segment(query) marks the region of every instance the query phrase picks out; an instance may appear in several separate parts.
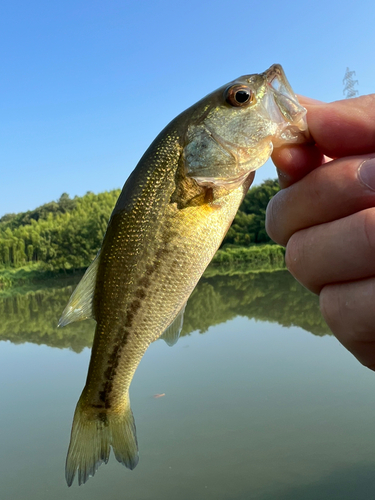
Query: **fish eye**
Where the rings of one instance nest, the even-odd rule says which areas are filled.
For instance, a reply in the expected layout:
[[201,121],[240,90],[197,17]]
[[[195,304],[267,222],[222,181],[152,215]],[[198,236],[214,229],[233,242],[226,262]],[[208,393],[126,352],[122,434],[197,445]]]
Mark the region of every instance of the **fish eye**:
[[233,106],[238,107],[244,106],[249,104],[254,101],[254,94],[252,90],[248,86],[244,85],[235,85],[228,88],[225,92],[225,98],[226,102]]

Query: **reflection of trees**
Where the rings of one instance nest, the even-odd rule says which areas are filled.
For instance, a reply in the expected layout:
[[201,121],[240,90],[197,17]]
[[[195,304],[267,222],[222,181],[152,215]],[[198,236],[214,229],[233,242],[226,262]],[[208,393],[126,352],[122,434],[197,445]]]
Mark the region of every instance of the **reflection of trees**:
[[[220,270],[211,267],[196,287],[186,307],[182,335],[186,335],[196,330],[204,333],[210,326],[227,321],[239,315],[264,321],[276,322],[284,326],[296,325],[317,335],[328,334],[329,330],[319,312],[318,299],[295,281],[287,271],[261,272],[240,272],[239,270],[229,271],[225,274],[220,274]],[[94,321],[77,322],[62,329],[56,327],[57,321],[74,287],[70,286],[58,289],[46,289],[42,291],[16,295],[0,299],[0,340],[8,340],[14,343],[29,342],[63,348],[68,347],[78,352],[85,347],[90,347],[93,339]]]
[[32,342],[38,344],[44,344],[54,347],[64,348],[68,347],[79,353],[84,347],[90,347],[93,339],[94,327],[93,321],[85,321],[73,324],[64,329],[57,327],[57,322],[65,306],[70,295],[74,289],[74,285],[63,288],[53,289],[46,288],[40,291],[16,295],[0,299],[0,340],[8,340],[14,343]]
[[235,271],[231,274],[223,275],[217,274],[210,277],[203,277],[189,300],[186,310],[182,335],[197,330],[204,332],[209,326],[227,321],[239,315],[264,321],[276,322],[284,326],[298,326],[316,335],[330,334],[330,332],[319,311],[318,298],[305,289],[286,271],[240,273],[236,275]]

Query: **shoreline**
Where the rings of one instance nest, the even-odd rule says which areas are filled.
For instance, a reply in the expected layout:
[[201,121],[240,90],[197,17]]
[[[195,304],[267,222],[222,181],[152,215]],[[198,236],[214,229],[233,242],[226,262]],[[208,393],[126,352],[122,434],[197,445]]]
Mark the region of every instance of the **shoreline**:
[[[248,272],[271,271],[286,269],[284,259],[285,249],[278,245],[255,245],[248,247],[225,247],[218,250],[204,274],[206,276],[212,276],[218,274],[236,274],[239,272]],[[17,268],[6,268],[0,269],[0,296],[10,295],[16,293],[24,293],[28,291],[38,290],[52,286],[68,286],[72,284],[76,284],[83,275],[86,269],[86,267],[74,270],[49,270],[43,269],[43,264],[36,264]]]

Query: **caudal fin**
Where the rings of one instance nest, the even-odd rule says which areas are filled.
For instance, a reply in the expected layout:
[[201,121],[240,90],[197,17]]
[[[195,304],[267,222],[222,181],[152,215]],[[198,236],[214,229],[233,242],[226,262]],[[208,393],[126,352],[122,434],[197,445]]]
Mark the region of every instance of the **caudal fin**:
[[134,469],[138,462],[138,449],[134,419],[130,406],[121,414],[108,413],[104,411],[96,411],[89,414],[82,409],[79,400],[74,416],[71,434],[71,438],[66,461],[65,475],[68,486],[72,484],[76,473],[78,470],[78,485],[84,484],[96,471],[101,464],[108,462],[111,445],[118,461],[130,469]]

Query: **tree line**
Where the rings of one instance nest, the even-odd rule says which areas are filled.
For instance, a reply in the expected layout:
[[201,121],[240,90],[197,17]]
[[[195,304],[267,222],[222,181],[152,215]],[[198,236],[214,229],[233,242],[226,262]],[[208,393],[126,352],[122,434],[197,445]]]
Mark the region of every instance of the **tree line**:
[[64,269],[76,269],[88,266],[95,256],[101,244],[110,214],[121,190],[115,190],[96,194],[90,192],[83,196],[71,199],[65,192],[58,201],[46,204],[33,211],[17,214],[8,214],[0,219],[0,266],[18,268],[30,263],[40,263],[47,269],[55,270]]
[[[16,268],[38,263],[46,270],[57,270],[80,269],[88,266],[95,256],[100,247],[110,215],[120,193],[118,189],[98,194],[88,192],[85,196],[71,198],[65,193],[55,202],[45,204],[32,211],[15,214],[7,214],[0,218],[0,268]],[[259,244],[273,244],[264,229],[266,207],[270,199],[280,189],[276,180],[268,180],[259,186],[251,188],[245,198],[227,235],[222,244],[223,248],[246,247]]]

